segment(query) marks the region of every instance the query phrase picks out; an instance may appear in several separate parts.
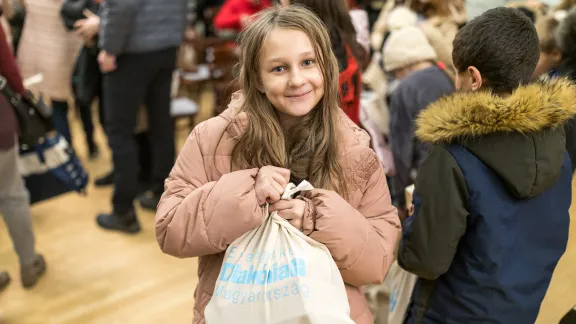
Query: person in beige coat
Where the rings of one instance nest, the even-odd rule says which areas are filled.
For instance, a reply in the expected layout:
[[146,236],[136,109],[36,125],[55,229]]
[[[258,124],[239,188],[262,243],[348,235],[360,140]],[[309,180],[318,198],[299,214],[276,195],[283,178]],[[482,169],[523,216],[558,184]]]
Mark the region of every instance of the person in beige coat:
[[57,130],[71,143],[71,138],[68,121],[68,101],[71,97],[71,78],[76,57],[82,44],[81,40],[72,33],[67,31],[60,15],[60,10],[63,0],[23,0],[26,7],[27,13],[18,51],[18,61],[24,80],[41,72],[44,81],[32,87],[33,91],[40,93],[47,98],[51,99],[53,111],[53,119]]
[[[358,324],[372,324],[373,318],[360,288],[366,284],[382,282],[393,259],[393,253],[400,227],[397,211],[392,205],[384,171],[374,151],[369,149],[369,136],[351,121],[338,106],[338,63],[332,51],[328,33],[319,18],[302,6],[267,9],[246,28],[241,36],[240,81],[243,91],[234,95],[228,109],[219,116],[202,123],[195,128],[184,146],[168,179],[156,215],[156,237],[163,252],[178,257],[200,257],[198,270],[199,282],[196,291],[193,324],[204,323],[204,311],[213,293],[227,247],[236,239],[264,222],[266,204],[303,233],[326,246],[332,254],[344,280],[352,318]],[[281,201],[280,196],[289,181],[296,184],[306,179],[316,188],[290,201]]]

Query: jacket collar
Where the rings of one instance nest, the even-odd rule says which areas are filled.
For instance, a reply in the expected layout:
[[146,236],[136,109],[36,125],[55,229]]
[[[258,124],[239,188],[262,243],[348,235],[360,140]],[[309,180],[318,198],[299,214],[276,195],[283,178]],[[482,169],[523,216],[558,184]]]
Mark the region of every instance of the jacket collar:
[[460,139],[473,138],[494,133],[505,132],[514,132],[526,134],[556,127],[562,124],[576,114],[576,86],[566,79],[560,78],[540,82],[520,87],[508,97],[499,97],[489,92],[457,93],[439,100],[431,105],[418,116],[416,135],[424,142],[437,143],[447,143]]

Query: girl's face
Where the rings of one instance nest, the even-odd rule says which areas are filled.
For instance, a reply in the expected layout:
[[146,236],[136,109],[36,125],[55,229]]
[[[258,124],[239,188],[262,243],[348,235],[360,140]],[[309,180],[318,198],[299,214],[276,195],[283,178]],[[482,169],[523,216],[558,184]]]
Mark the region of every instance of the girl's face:
[[313,45],[309,38],[304,32],[294,29],[276,28],[268,35],[261,50],[259,64],[260,89],[276,109],[280,120],[281,124],[291,124],[309,113],[318,103],[324,95],[324,82],[321,70],[317,62]]
[[290,0],[279,0],[280,5],[283,6],[289,6],[290,4]]

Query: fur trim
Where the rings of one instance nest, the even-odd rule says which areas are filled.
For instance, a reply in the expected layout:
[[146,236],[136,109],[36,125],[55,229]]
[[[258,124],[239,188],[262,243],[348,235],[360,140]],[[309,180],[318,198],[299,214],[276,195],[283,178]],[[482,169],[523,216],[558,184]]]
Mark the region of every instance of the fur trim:
[[489,92],[457,93],[439,100],[431,105],[418,116],[416,134],[423,142],[437,143],[448,142],[469,137],[475,137],[500,132],[510,132],[531,133],[561,125],[576,114],[576,86],[567,79],[561,78],[520,87],[514,93],[507,97],[499,97]]

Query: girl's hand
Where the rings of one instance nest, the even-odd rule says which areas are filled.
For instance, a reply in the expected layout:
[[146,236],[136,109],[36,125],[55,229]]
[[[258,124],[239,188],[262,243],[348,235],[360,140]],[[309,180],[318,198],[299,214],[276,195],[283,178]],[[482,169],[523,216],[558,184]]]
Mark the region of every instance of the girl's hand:
[[277,211],[279,216],[287,220],[296,228],[301,231],[303,231],[303,222],[304,214],[306,206],[306,202],[302,200],[298,199],[294,199],[290,200],[281,200],[271,205],[270,206],[268,211],[271,213]]
[[272,166],[265,166],[260,169],[256,177],[255,190],[257,201],[259,205],[263,205],[267,202],[271,204],[278,202],[288,183],[290,178],[290,170]]

